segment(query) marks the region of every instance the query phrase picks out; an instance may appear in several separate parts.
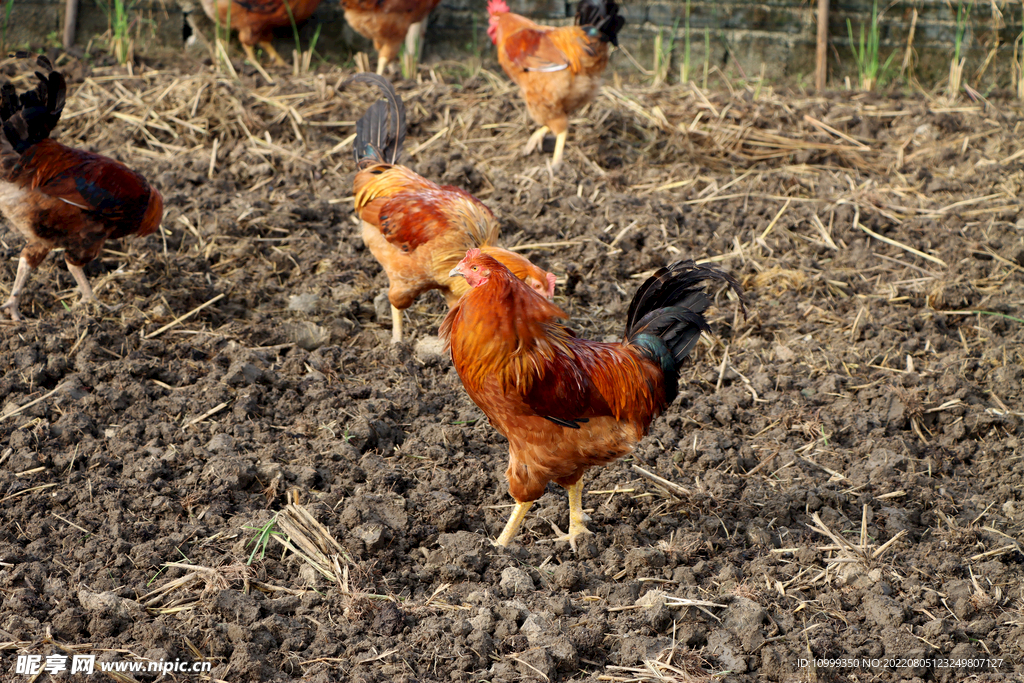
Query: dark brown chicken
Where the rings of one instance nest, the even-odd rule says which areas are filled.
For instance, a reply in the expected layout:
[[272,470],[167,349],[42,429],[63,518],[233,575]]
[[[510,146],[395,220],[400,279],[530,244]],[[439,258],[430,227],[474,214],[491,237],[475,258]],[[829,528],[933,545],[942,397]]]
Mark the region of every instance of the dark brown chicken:
[[0,89],[0,118],[3,128],[0,138],[0,212],[28,242],[21,253],[17,274],[9,297],[3,307],[14,320],[20,320],[18,300],[31,270],[37,267],[52,249],[64,248],[66,265],[80,287],[83,300],[94,301],[93,293],[83,267],[97,256],[106,240],[135,234],[145,236],[156,231],[163,217],[163,198],[142,176],[118,162],[103,156],[68,147],[48,137],[60,119],[65,102],[66,83],[62,74],[53,70],[49,61],[41,55],[36,63],[46,72],[35,72],[39,82],[35,88],[18,96],[12,84],[6,82]]

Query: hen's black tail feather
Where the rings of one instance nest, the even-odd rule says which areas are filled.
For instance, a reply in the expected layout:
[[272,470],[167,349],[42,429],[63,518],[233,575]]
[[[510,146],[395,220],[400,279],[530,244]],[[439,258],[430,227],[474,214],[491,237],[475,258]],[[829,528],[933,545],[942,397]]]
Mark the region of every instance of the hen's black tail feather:
[[625,18],[618,14],[618,4],[613,0],[581,0],[577,7],[575,23],[583,27],[593,27],[598,30],[603,41],[618,45],[617,35],[625,23]]
[[383,77],[377,74],[361,73],[350,78],[346,83],[354,81],[373,83],[383,92],[383,98],[374,103],[358,121],[356,125],[356,135],[353,146],[356,163],[360,167],[369,163],[377,162],[396,163],[400,155],[406,134],[406,117],[404,105],[391,83]]
[[[39,55],[36,61],[46,72],[34,72],[39,81],[35,88],[27,91],[18,96],[13,84],[7,83],[0,87],[0,120],[2,124],[4,136],[16,152],[22,153],[31,146],[48,137],[59,121],[65,104],[66,94],[66,83],[62,73],[53,70],[52,64],[45,56]],[[31,55],[19,51],[11,56],[18,58],[26,58]]]
[[654,360],[661,365],[664,374],[667,403],[672,403],[678,392],[678,375],[682,362],[694,348],[702,332],[710,330],[703,314],[712,301],[703,291],[703,282],[709,280],[725,281],[738,294],[742,307],[744,303],[742,291],[737,281],[731,276],[716,269],[697,265],[691,260],[677,262],[659,270],[641,286],[633,298],[628,312],[625,341],[641,348]]

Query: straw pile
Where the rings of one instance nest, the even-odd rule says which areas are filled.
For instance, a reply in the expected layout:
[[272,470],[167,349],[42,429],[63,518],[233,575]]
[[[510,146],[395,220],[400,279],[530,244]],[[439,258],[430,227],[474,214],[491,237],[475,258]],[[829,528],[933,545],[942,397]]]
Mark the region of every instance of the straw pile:
[[[707,179],[692,173],[693,161],[714,171],[785,169],[813,187],[812,175],[843,169],[873,181],[874,210],[893,219],[968,209],[993,214],[1012,210],[1024,151],[1015,146],[1022,110],[1014,103],[951,104],[937,99],[881,100],[873,93],[842,93],[829,97],[793,98],[756,84],[708,93],[691,84],[652,88],[619,83],[579,114],[572,126],[571,147],[582,168],[600,177],[621,168],[622,180],[640,191],[692,190],[695,198],[707,199]],[[187,76],[181,69],[143,70],[128,76],[121,67],[97,68],[72,86],[63,123],[63,139],[127,159],[140,157],[175,164],[188,160],[214,178],[226,171],[242,179],[259,177],[252,185],[240,187],[251,191],[273,181],[259,174],[272,168],[285,174],[344,173],[355,120],[375,96],[363,86],[342,87],[349,74],[333,67],[266,86],[259,75],[241,82],[208,70]],[[409,110],[410,138],[405,157],[415,162],[428,153],[454,148],[492,172],[499,172],[514,159],[533,124],[527,121],[516,90],[504,79],[482,68],[468,74],[443,64],[421,70],[417,83],[398,86]],[[1007,179],[1006,191],[944,203],[942,194],[923,192],[902,175],[907,169],[936,168],[944,165],[997,171]],[[675,171],[683,159],[690,177],[681,180]],[[879,187],[882,179],[893,182],[891,187]]]

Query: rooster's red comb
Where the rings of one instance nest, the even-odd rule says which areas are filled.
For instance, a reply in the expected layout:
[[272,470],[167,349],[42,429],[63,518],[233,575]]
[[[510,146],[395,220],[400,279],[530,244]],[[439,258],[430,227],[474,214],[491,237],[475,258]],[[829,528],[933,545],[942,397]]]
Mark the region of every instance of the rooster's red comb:
[[487,8],[489,15],[500,13],[507,13],[510,11],[508,6],[504,0],[489,0]]

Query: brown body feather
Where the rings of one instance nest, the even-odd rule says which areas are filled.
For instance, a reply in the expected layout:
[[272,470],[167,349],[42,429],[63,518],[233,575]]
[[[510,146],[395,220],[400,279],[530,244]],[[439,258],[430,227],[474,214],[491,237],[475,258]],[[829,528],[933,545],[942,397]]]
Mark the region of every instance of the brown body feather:
[[[20,157],[3,175],[3,180],[31,191],[35,200],[58,201],[102,225],[108,237],[118,238],[133,234],[145,235],[152,234],[158,226],[162,201],[158,192],[152,189],[144,178],[121,163],[100,155],[71,148],[48,138],[29,148]],[[70,222],[63,227],[70,233],[80,230],[80,226]]]
[[80,266],[95,259],[107,238],[120,238],[131,234],[146,235],[155,231],[162,217],[162,198],[141,176],[118,162],[102,156],[69,148],[49,138],[31,147],[15,161],[9,153],[3,161],[0,188],[0,210],[27,239],[26,256],[34,269],[53,248],[65,248],[67,262]]
[[258,44],[269,44],[273,36],[273,29],[290,26],[292,22],[299,23],[309,19],[322,0],[287,0],[289,6],[285,6],[286,0],[202,0],[203,9],[209,18],[225,27],[230,19],[230,27],[238,31],[239,41],[249,49]]
[[373,41],[375,48],[387,63],[398,59],[401,46],[411,25],[421,21],[438,5],[440,0],[340,0],[345,10],[345,19],[356,32]]

